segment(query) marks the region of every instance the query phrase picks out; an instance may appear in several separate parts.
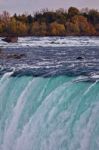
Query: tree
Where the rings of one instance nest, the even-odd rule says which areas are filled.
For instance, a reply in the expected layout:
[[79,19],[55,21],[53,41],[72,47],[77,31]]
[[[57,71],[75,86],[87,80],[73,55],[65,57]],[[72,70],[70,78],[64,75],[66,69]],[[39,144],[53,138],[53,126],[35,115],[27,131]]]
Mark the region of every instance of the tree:
[[19,21],[17,23],[17,34],[20,35],[24,35],[28,33],[28,25]]
[[88,16],[89,21],[93,24],[94,24],[94,25],[99,23],[99,12],[96,10],[93,9],[89,11]]
[[3,33],[4,31],[3,25],[1,21],[0,23],[0,33]]
[[42,23],[37,22],[33,22],[31,30],[31,34],[36,35],[46,35],[47,33],[47,28],[46,23],[42,22]]
[[11,34],[9,33],[13,34],[17,33],[17,22],[14,17],[12,17],[7,27],[8,33]]
[[74,16],[71,21],[73,22],[71,23],[73,23],[78,27],[81,34],[95,34],[95,32],[96,32],[94,27],[89,23],[88,24],[87,18],[83,17],[85,16],[78,15],[80,16]]
[[30,25],[33,21],[33,17],[30,15],[28,15],[27,17],[27,21]]
[[1,14],[0,15],[0,36],[5,35],[28,35],[67,35],[97,35],[95,34],[99,35],[99,11],[97,10],[89,10],[88,8],[80,10],[74,7],[70,7],[68,10],[68,13],[67,11],[63,9],[59,9],[55,11],[43,10],[34,14],[34,16],[30,15],[29,15],[25,13],[21,15],[14,14],[13,16],[9,16],[11,15],[6,11],[5,11]]
[[79,15],[80,13],[79,9],[78,9],[74,7],[70,7],[68,10],[68,17],[71,18],[75,16],[75,15]]
[[73,33],[79,34],[80,32],[79,26],[74,23],[70,22],[66,22],[65,26],[66,30],[66,33],[69,34],[75,34]]
[[65,26],[62,24],[56,23],[58,22],[54,22],[50,24],[50,34],[53,35],[65,35]]
[[10,16],[9,12],[5,11],[4,10],[0,17],[1,20],[6,23],[10,21]]
[[96,30],[99,34],[99,24],[96,24],[95,27]]

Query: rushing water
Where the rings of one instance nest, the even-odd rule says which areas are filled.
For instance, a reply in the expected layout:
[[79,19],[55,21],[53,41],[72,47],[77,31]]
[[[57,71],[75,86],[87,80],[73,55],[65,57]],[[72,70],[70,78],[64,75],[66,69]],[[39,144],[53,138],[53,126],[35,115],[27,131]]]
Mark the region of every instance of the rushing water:
[[[44,37],[40,38],[34,37],[30,37],[26,38],[19,38],[18,43],[5,43],[4,41],[0,40],[0,45],[1,49],[0,54],[0,74],[2,74],[10,70],[11,71],[12,71],[14,67],[14,75],[30,75],[48,77],[48,76],[69,75],[84,75],[99,74],[99,37],[48,37]],[[78,59],[76,58],[82,57],[82,59]]]
[[[18,43],[11,44],[7,44],[1,41],[0,42],[0,46],[2,47],[3,51],[0,58],[1,67],[0,74],[1,72],[0,81],[0,150],[99,150],[99,81],[99,38],[93,37],[92,38],[86,37],[69,37],[65,38],[55,37],[51,38],[47,37],[40,38],[34,37],[30,37],[28,38],[19,38]],[[27,55],[25,58],[18,59],[11,57],[6,57],[15,54],[21,54],[19,53]],[[80,60],[76,58],[81,56],[84,58]],[[59,41],[56,43],[54,42]]]

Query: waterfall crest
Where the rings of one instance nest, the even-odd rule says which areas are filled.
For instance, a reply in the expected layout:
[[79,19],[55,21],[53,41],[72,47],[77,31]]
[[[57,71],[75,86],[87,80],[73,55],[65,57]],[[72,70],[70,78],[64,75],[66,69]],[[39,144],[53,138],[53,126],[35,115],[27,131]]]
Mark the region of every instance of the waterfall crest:
[[77,82],[77,78],[64,76],[44,78],[40,77],[23,76],[21,77],[11,77],[12,73],[7,73],[3,75],[0,80],[0,150],[59,150],[98,150],[99,148],[99,104],[99,86],[98,81],[94,82],[80,82],[82,81]]

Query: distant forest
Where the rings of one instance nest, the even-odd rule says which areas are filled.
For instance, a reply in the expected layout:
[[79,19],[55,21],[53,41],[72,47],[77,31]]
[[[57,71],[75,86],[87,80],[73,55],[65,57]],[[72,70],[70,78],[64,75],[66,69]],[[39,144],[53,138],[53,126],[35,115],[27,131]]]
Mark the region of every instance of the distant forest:
[[65,11],[64,9],[59,9],[55,11],[43,10],[39,12],[37,12],[33,15],[24,14],[20,15],[14,14],[12,17],[8,12],[4,11],[4,12],[0,14],[0,36],[10,36],[8,35],[15,36],[55,36],[59,36],[78,35],[76,36],[85,35],[94,35],[99,36],[99,12],[98,10],[90,9],[90,10],[86,8],[87,9],[82,9],[81,11],[78,9],[74,7],[71,7],[67,10],[69,11]]

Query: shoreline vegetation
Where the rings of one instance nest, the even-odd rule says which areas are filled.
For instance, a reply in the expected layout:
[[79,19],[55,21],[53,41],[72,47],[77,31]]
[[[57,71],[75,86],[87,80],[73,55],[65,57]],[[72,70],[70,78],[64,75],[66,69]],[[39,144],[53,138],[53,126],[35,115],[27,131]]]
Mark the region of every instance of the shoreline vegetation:
[[39,12],[36,12],[33,16],[30,14],[31,15],[25,14],[20,15],[14,14],[12,17],[8,12],[4,11],[4,12],[0,14],[0,36],[4,37],[5,36],[99,36],[99,11],[94,9],[90,9],[90,10],[87,8],[81,10],[81,11],[77,8],[73,7],[70,7],[67,11],[63,9],[59,9],[55,11],[43,10]]

